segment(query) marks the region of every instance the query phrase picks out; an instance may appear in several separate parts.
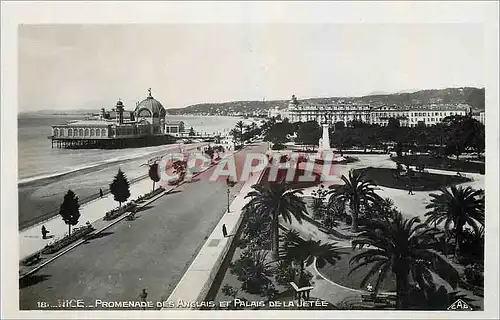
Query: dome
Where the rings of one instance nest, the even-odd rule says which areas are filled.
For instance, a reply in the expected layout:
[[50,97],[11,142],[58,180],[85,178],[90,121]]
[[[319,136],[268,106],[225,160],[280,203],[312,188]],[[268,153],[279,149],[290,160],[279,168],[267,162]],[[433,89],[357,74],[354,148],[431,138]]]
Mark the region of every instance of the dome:
[[149,88],[149,96],[138,104],[135,110],[136,115],[139,117],[150,117],[150,116],[163,118],[166,114],[166,110],[165,109],[160,102],[154,99],[151,94],[151,90]]
[[120,99],[116,104],[116,106],[123,106],[123,103]]

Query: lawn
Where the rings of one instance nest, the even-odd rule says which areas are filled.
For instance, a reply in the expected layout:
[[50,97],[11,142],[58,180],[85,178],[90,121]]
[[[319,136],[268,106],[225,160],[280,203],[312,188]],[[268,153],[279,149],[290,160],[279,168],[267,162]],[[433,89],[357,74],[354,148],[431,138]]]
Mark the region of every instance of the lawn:
[[412,165],[425,165],[425,168],[432,169],[438,169],[442,170],[455,171],[477,173],[484,173],[485,167],[484,163],[462,160],[450,159],[446,157],[437,157],[429,155],[406,155],[408,156],[396,157],[391,158],[394,162],[399,163],[405,164],[409,162]]
[[[318,185],[320,184],[321,176],[315,172],[307,172],[302,169],[296,168],[295,170],[293,179],[290,183],[293,189],[298,189],[307,188]],[[277,173],[275,178],[270,179],[271,167],[267,167],[261,177],[261,184],[266,185],[273,185],[276,181],[280,181],[283,179],[287,179],[288,170],[283,168],[277,169]],[[315,181],[300,181],[299,178],[305,176],[314,176]]]
[[[344,251],[347,254],[342,255],[342,259],[337,261],[335,265],[328,264],[321,268],[318,267],[318,270],[323,276],[337,284],[354,289],[361,290],[366,290],[366,285],[364,288],[360,288],[360,284],[370,269],[371,265],[362,267],[349,274],[351,267],[349,262],[352,257],[366,250],[358,250],[353,251],[349,248],[345,248]],[[396,287],[395,279],[392,273],[388,273],[387,276],[380,286],[379,292],[394,292]],[[374,287],[376,283],[376,278],[372,277],[369,282]]]
[[[471,181],[469,178],[450,175],[442,175],[438,174],[414,172],[415,176],[410,180],[414,191],[429,191],[438,190],[443,187],[449,186]],[[363,169],[358,169],[355,171],[364,170],[366,179],[371,180],[380,186],[398,189],[408,190],[408,178],[404,177],[398,177],[397,169],[379,168],[368,167]]]

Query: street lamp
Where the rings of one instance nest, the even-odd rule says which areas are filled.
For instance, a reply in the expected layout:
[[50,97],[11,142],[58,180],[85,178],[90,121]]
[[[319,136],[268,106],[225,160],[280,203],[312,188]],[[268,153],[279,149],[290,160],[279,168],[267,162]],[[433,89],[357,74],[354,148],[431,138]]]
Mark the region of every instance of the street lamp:
[[227,212],[230,213],[230,190],[228,185],[227,192]]

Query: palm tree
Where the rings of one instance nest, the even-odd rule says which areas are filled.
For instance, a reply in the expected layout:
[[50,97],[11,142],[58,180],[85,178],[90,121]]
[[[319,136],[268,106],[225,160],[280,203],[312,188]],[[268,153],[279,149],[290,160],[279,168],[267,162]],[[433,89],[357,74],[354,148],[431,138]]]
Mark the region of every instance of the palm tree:
[[421,223],[419,218],[404,219],[399,211],[391,217],[386,217],[381,220],[371,220],[362,229],[361,234],[352,242],[353,250],[357,247],[370,246],[369,248],[351,258],[350,263],[356,265],[351,268],[351,273],[364,266],[372,265],[361,284],[363,288],[372,276],[377,275],[375,290],[377,292],[382,282],[388,274],[393,273],[396,280],[396,291],[397,297],[396,308],[401,309],[407,309],[409,305],[408,297],[411,283],[415,283],[422,289],[434,285],[432,273],[435,273],[455,288],[459,278],[458,272],[443,258],[435,250],[438,244],[435,236],[441,232],[434,228],[428,228],[427,224]]
[[352,231],[357,233],[360,205],[369,203],[376,204],[381,201],[381,197],[376,194],[375,191],[376,184],[369,180],[364,180],[364,171],[358,171],[350,170],[348,177],[344,175],[340,178],[344,181],[344,185],[340,186],[334,186],[330,192],[331,195],[329,200],[328,207],[333,206],[335,202],[341,202],[344,206],[347,202],[352,210]]
[[238,128],[240,132],[239,131],[240,137],[240,143],[242,146],[243,142],[243,130],[245,126],[244,125],[243,120],[242,122],[241,120],[237,122],[235,126],[236,126],[237,130]]
[[416,286],[411,289],[410,298],[411,309],[424,310],[445,310],[455,302],[460,299],[473,309],[478,308],[474,304],[474,300],[462,292],[456,291],[449,292],[442,284],[439,288],[435,286],[428,287],[423,290]]
[[262,247],[269,239],[265,236],[268,235],[271,228],[271,217],[268,215],[262,215],[257,212],[252,208],[247,207],[246,212],[247,218],[244,225],[244,237],[252,247],[253,246]]
[[444,222],[444,228],[447,234],[452,230],[455,232],[455,258],[459,260],[460,254],[460,245],[463,235],[466,223],[473,228],[477,235],[479,232],[479,226],[484,224],[484,190],[480,189],[476,190],[470,187],[459,187],[453,186],[448,189],[446,188],[441,189],[442,194],[430,194],[432,199],[426,208],[431,210],[425,214],[428,223],[436,225]]
[[291,186],[283,181],[279,183],[271,185],[273,186],[255,185],[251,186],[254,190],[248,193],[245,198],[251,198],[249,202],[245,205],[244,210],[248,207],[261,214],[268,215],[272,218],[271,226],[272,240],[272,247],[273,253],[276,258],[278,257],[279,238],[278,237],[279,233],[278,228],[279,221],[278,220],[280,216],[287,222],[291,224],[292,220],[292,216],[300,223],[302,223],[301,217],[306,213],[306,206],[304,200],[299,196],[303,192],[295,189],[291,189]]
[[311,265],[316,260],[317,265],[321,267],[325,266],[327,262],[333,265],[340,259],[340,255],[344,252],[340,252],[336,242],[334,243],[326,243],[322,244],[321,241],[305,240],[300,237],[297,231],[293,230],[283,235],[282,238],[283,245],[280,249],[280,259],[291,262],[295,262],[299,264],[300,268],[299,286],[307,285],[309,284],[303,283],[304,273],[305,267]]
[[242,253],[240,258],[233,263],[230,263],[230,272],[237,276],[238,280],[242,282],[242,289],[250,293],[255,294],[261,293],[267,290],[272,284],[271,278],[273,275],[271,263],[267,261],[267,251],[262,251],[247,250]]

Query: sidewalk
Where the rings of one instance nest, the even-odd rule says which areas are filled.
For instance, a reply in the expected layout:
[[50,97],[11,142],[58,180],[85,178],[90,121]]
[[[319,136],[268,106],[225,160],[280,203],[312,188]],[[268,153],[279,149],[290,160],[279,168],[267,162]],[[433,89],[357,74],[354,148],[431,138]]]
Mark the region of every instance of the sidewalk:
[[[56,239],[64,237],[68,232],[68,227],[59,215],[57,215],[46,221],[23,230],[19,232],[19,258],[20,260],[42,249],[48,244],[52,242]],[[97,231],[106,224],[111,223],[108,221],[101,221],[106,212],[118,207],[118,202],[114,201],[112,193],[108,193],[104,197],[82,204],[80,208],[80,217],[79,222],[76,226],[72,226],[72,228],[85,225],[88,220],[94,227]],[[130,185],[130,196],[129,200],[135,199],[140,196],[152,191],[152,181],[148,177]],[[49,232],[49,239],[42,239],[41,228],[44,225]],[[186,151],[190,151],[205,144],[195,144],[182,147]],[[177,144],[173,147],[167,148],[165,152],[177,151],[179,147]]]
[[[167,302],[176,306],[179,301],[190,302],[203,301],[209,291],[234,238],[232,237],[238,229],[243,218],[242,211],[243,206],[250,200],[244,197],[251,191],[251,186],[257,183],[260,177],[261,173],[254,173],[244,185],[238,195],[230,205],[230,213],[226,212],[204,244],[200,251],[167,300]],[[227,227],[228,237],[223,238],[222,229],[223,224]],[[191,309],[199,309],[195,307]]]

